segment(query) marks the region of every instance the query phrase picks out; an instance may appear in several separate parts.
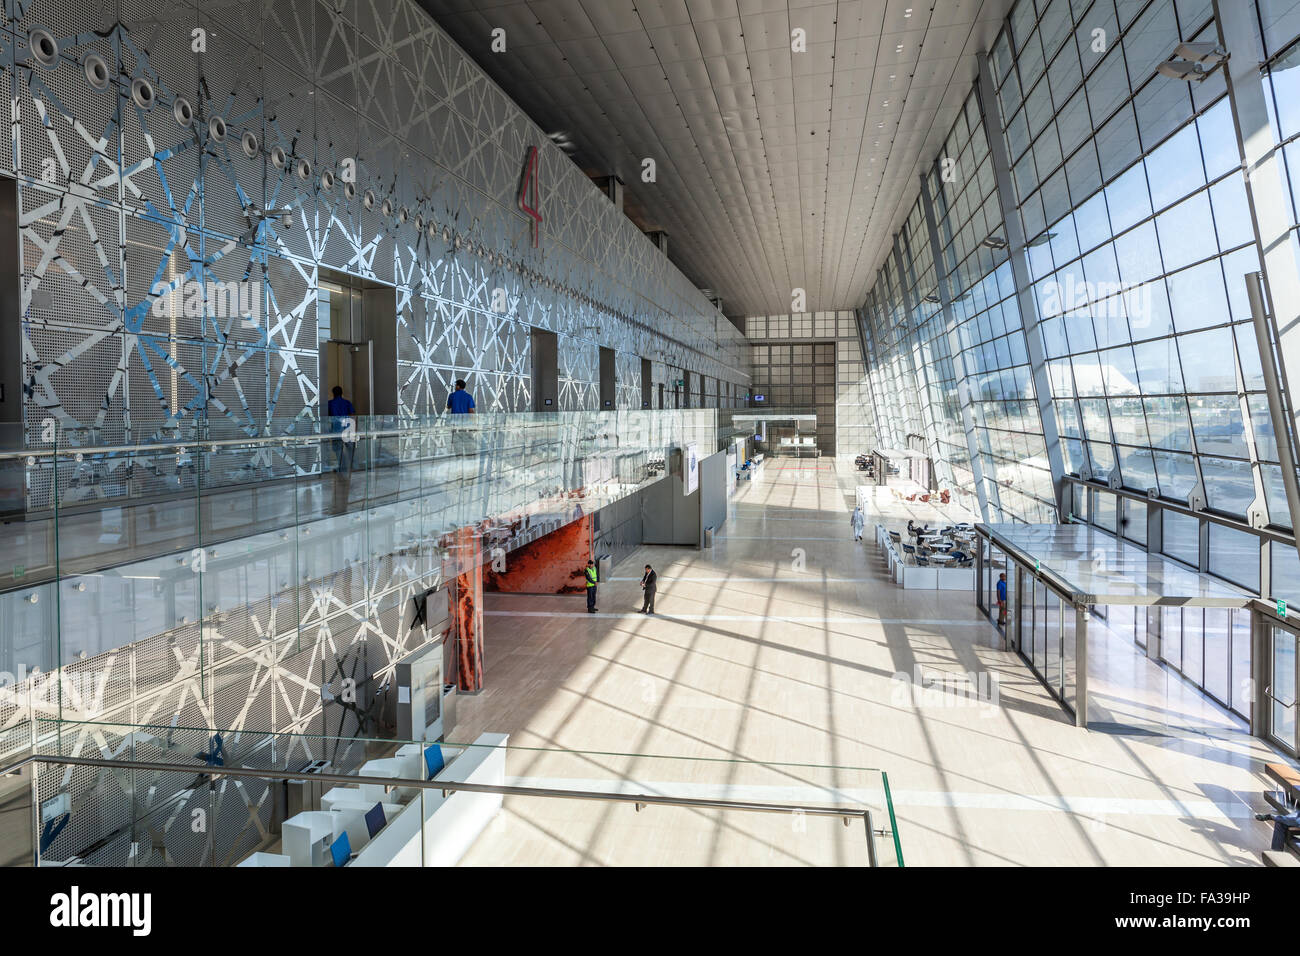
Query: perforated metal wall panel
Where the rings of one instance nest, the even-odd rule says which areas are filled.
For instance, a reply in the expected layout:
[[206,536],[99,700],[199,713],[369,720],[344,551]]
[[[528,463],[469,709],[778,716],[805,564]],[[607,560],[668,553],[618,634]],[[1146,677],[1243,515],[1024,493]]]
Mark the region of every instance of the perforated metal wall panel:
[[[322,268],[393,286],[398,326],[394,375],[401,416],[439,413],[455,379],[466,378],[482,410],[531,409],[530,326],[560,334],[560,408],[597,408],[599,346],[616,350],[618,406],[640,406],[642,356],[652,359],[656,382],[683,368],[745,387],[748,356],[736,330],[410,0],[212,0],[196,4],[166,0],[8,0],[0,33],[0,89],[20,121],[0,138],[0,171],[18,176],[23,323],[24,411],[31,441],[48,418],[75,440],[105,444],[165,440],[199,418],[228,436],[279,434],[319,414],[318,291]],[[445,518],[437,506],[402,503],[357,517],[332,517],[317,488],[277,489],[274,482],[231,495],[222,510],[195,509],[192,499],[150,505],[157,520],[129,525],[178,551],[116,570],[61,560],[82,576],[0,594],[5,670],[63,668],[51,688],[30,677],[0,691],[1,755],[29,745],[34,719],[99,720],[170,727],[341,734],[375,731],[366,714],[334,702],[344,680],[387,681],[397,659],[435,636],[408,626],[411,596],[441,582],[442,556],[430,542]],[[102,839],[93,861],[150,865],[230,861],[262,842],[271,811],[265,786],[164,775],[143,782],[81,770],[41,775],[41,794],[70,793],[77,818],[47,853],[63,859]],[[59,466],[59,501],[132,507],[120,498],[195,491],[194,458],[181,454],[173,468],[112,463],[92,481],[74,461]],[[136,740],[139,752],[191,761],[211,747],[207,732],[175,729]],[[540,241],[517,204],[521,171],[530,147],[540,149]],[[295,446],[260,464],[284,477],[321,472],[321,450]],[[106,732],[65,742],[69,753],[117,754],[130,744]],[[56,37],[58,62],[37,64],[28,37],[39,27]],[[54,475],[34,471],[28,506],[46,508],[54,501]],[[199,540],[208,554],[201,586],[186,556]],[[69,517],[97,537],[103,511]],[[238,461],[211,471],[237,487]],[[195,809],[209,814],[206,834],[189,827]],[[72,614],[53,620],[55,586]],[[95,64],[104,66],[102,89],[91,83]],[[299,763],[322,755],[304,742]]]

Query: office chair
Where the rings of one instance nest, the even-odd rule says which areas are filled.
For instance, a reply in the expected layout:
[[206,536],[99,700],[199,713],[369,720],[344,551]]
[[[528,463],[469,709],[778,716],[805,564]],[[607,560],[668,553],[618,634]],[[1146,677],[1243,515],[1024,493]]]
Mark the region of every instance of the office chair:
[[347,865],[354,856],[351,850],[348,834],[345,830],[329,847],[334,867],[342,867]]
[[426,766],[428,773],[428,779],[432,780],[445,766],[445,761],[441,750],[439,746],[435,744],[425,749],[424,754]]
[[378,802],[366,813],[364,818],[369,837],[372,841],[387,823],[383,804]]

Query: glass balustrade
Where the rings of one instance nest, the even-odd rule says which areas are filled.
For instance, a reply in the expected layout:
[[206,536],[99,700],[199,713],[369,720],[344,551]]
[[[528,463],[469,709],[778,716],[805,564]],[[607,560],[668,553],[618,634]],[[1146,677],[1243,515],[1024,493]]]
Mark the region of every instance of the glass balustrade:
[[[904,865],[887,775],[872,768],[569,750],[514,745],[500,737],[438,743],[193,727],[39,720],[35,732],[35,753],[59,759],[35,764],[39,860],[44,865],[137,866],[225,866],[259,862],[252,854],[294,855],[295,865],[329,865],[321,846],[312,862],[297,839],[315,826],[326,843],[348,828],[357,863],[429,865],[444,861],[450,807],[459,817],[482,814],[482,822],[458,849],[462,863],[485,865]],[[312,770],[319,782],[286,781],[272,775]],[[374,805],[383,804],[383,826],[374,830]]]
[[107,716],[131,696],[175,681],[198,660],[202,693],[213,661],[253,642],[270,642],[280,653],[300,647],[299,636],[348,612],[372,620],[380,631],[402,595],[439,585],[450,535],[470,527],[489,549],[510,547],[633,493],[666,474],[671,449],[697,444],[705,455],[717,448],[716,409],[484,414],[416,419],[278,420],[253,437],[224,422],[181,422],[132,444],[87,428],[64,430],[51,420],[37,429],[0,431],[0,735],[34,714],[49,717]]

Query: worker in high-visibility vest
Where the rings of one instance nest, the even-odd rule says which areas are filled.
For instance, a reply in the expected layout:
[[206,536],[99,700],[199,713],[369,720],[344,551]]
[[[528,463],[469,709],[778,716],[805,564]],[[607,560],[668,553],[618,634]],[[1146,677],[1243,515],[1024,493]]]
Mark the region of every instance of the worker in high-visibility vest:
[[587,603],[587,607],[588,613],[595,613],[597,609],[596,605],[597,583],[598,579],[597,570],[594,560],[589,559],[585,569],[585,576]]

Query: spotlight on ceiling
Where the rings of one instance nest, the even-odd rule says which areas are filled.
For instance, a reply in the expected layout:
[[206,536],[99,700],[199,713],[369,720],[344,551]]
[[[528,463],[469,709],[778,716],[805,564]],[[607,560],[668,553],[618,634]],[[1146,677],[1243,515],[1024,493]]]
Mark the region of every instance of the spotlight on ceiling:
[[548,134],[548,138],[559,148],[566,153],[572,153],[577,151],[577,145],[572,140],[568,131],[558,131]]
[[991,249],[1002,249],[1006,248],[1008,244],[1006,239],[995,235],[991,235],[982,241],[982,245]]
[[1165,77],[1200,82],[1207,78],[1221,64],[1227,59],[1229,54],[1218,44],[1212,42],[1180,43],[1171,58],[1158,66],[1158,72]]

